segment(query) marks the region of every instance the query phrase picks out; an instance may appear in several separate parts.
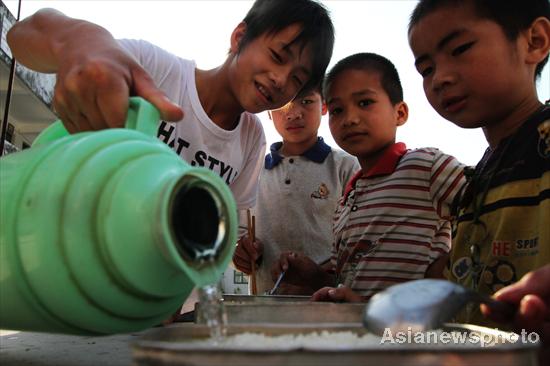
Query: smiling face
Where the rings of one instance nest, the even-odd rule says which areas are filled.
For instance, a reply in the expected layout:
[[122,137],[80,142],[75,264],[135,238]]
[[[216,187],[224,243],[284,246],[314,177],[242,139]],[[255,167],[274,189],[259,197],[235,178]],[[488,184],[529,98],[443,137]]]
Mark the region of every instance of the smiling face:
[[487,127],[501,122],[510,116],[525,102],[526,96],[532,94],[532,76],[521,61],[521,52],[517,42],[507,39],[501,27],[495,22],[477,17],[471,4],[453,6],[449,6],[438,9],[427,15],[411,28],[409,35],[409,42],[415,57],[416,68],[423,78],[423,85],[428,101],[441,116],[464,128]]
[[381,83],[379,72],[365,70],[349,69],[343,71],[336,76],[328,86],[326,92],[326,99],[329,116],[329,125],[332,135],[337,143],[342,149],[358,158],[363,169],[374,161],[384,152],[385,148],[394,143],[395,139],[397,126],[403,125],[406,121],[408,116],[408,110],[406,105],[403,101],[393,105]]
[[317,135],[321,120],[321,118],[326,112],[321,96],[318,92],[312,92],[307,95],[296,98],[280,109],[270,111],[270,115],[276,129],[283,139],[284,145],[295,144],[310,148],[317,140]]
[[230,86],[235,98],[244,110],[253,113],[258,113],[262,111],[281,107],[294,98],[309,79],[312,66],[310,47],[294,41],[301,31],[301,25],[293,24],[273,34],[264,34],[249,42],[243,49],[239,51],[239,43],[246,31],[246,25],[242,22],[233,33],[231,43],[231,59],[228,65],[228,78]]

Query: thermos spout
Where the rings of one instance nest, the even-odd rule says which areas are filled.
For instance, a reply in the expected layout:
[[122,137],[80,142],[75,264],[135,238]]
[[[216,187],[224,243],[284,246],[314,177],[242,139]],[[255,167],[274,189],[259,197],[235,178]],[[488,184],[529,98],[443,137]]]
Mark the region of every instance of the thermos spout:
[[175,192],[171,205],[171,226],[178,249],[185,261],[196,263],[196,265],[204,265],[216,259],[219,255],[225,241],[228,222],[228,217],[224,207],[224,200],[212,186],[203,180],[191,175],[187,175],[182,179]]

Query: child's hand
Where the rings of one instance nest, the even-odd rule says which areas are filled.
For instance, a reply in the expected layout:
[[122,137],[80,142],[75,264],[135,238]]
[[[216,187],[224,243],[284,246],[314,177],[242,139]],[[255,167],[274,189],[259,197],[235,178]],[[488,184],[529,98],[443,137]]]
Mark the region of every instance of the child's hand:
[[305,287],[292,285],[288,283],[281,283],[277,289],[276,294],[279,295],[287,295],[312,296],[315,291],[313,290],[309,287]]
[[343,286],[345,287],[326,287],[322,288],[313,294],[311,301],[337,302],[362,302],[363,300],[361,296],[351,290],[351,288]]
[[253,243],[250,239],[247,234],[239,239],[238,243],[233,256],[233,262],[236,268],[240,271],[246,274],[250,274],[252,271],[251,263],[254,262],[257,269],[257,264],[256,264],[261,257],[263,253],[263,246],[260,240],[256,239]]
[[301,287],[309,287],[315,289],[322,287],[326,283],[325,281],[327,274],[320,265],[319,265],[310,258],[301,253],[297,253],[289,251],[281,253],[278,261],[273,264],[271,272],[273,281],[276,281],[281,272],[285,272],[282,282]]
[[528,273],[517,282],[502,289],[494,295],[495,299],[517,305],[517,310],[514,319],[506,319],[500,314],[492,312],[486,305],[481,306],[482,313],[492,319],[499,322],[508,322],[512,321],[517,330],[536,331],[544,341],[550,342],[550,264],[533,271]]

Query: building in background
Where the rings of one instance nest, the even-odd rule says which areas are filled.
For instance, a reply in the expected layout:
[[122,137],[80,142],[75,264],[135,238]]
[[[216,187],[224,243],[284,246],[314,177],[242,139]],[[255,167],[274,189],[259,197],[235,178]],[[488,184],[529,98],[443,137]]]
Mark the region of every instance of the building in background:
[[24,149],[30,146],[38,134],[46,127],[57,119],[52,109],[52,101],[55,79],[55,75],[38,73],[30,70],[21,65],[17,65],[14,79],[9,112],[6,126],[3,122],[5,113],[12,56],[11,52],[7,44],[6,37],[7,32],[16,20],[2,1],[0,1],[0,27],[1,31],[0,38],[0,120],[6,129],[5,134],[6,138],[4,150],[7,153]]
[[248,284],[248,276],[230,266],[228,266],[221,278],[220,286],[223,293],[234,294],[241,294],[245,295],[249,293]]

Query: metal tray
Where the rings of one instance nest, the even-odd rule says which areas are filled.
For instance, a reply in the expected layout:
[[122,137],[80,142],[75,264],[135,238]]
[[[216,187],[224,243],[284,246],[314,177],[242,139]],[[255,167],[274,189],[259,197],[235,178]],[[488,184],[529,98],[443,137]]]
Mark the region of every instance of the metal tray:
[[244,295],[228,294],[224,294],[223,297],[225,303],[254,303],[265,304],[285,302],[300,302],[309,301],[311,298],[311,296],[280,295]]
[[[537,365],[537,344],[511,343],[502,343],[484,348],[450,344],[445,345],[413,344],[380,345],[376,344],[363,347],[341,347],[337,349],[318,347],[289,346],[281,351],[265,346],[244,347],[200,346],[189,342],[207,339],[209,332],[207,326],[192,324],[178,324],[171,327],[158,330],[147,334],[132,345],[133,362],[137,366],[184,366],[199,365],[203,366],[252,365],[273,366],[277,365],[294,366],[314,365],[319,366],[337,365],[356,366],[374,365],[378,366],[395,365],[427,366],[434,365],[493,365],[510,366],[520,365],[533,366]],[[297,334],[305,334],[321,330],[336,331],[349,330],[357,334],[364,334],[365,330],[358,324],[334,324],[330,326],[306,325],[271,325],[254,324],[228,327],[228,336],[244,332],[254,332],[268,335]],[[468,325],[446,324],[444,330],[464,332],[496,337],[503,337],[511,334],[492,329]]]
[[[317,324],[326,323],[361,323],[362,314],[366,305],[361,303],[339,303],[302,301],[294,302],[289,302],[272,299],[268,300],[258,296],[254,300],[239,302],[224,301],[224,305],[227,316],[227,324],[254,324],[258,323],[295,324],[313,323]],[[200,303],[195,304],[195,314],[198,314],[200,310]],[[195,317],[197,323],[199,317]]]

